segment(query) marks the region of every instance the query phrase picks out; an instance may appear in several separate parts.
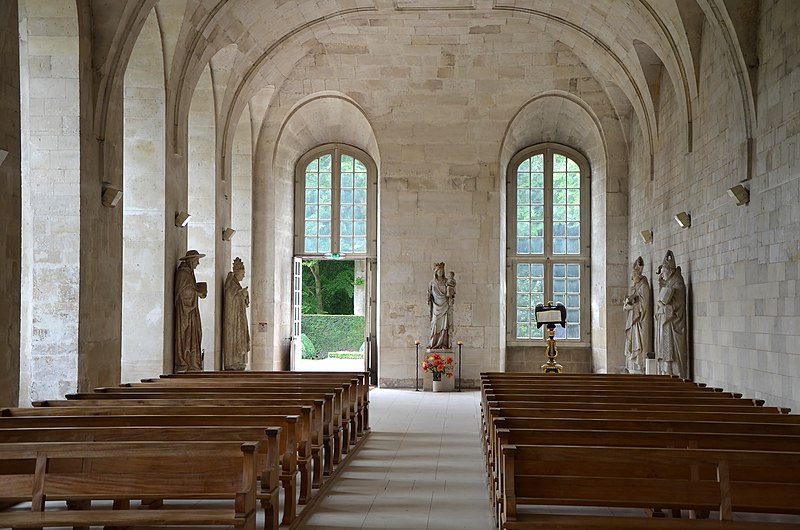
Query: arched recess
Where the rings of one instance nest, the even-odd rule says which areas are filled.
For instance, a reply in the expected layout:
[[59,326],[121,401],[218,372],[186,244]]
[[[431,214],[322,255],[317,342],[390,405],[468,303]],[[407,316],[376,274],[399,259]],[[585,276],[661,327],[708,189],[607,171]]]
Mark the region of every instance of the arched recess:
[[121,382],[137,381],[145,377],[152,377],[162,372],[164,349],[164,283],[165,223],[165,85],[161,31],[154,9],[141,30],[126,69],[124,83],[123,201],[123,230],[122,345]]
[[220,349],[220,338],[217,329],[218,284],[216,270],[216,200],[215,113],[212,79],[209,66],[207,65],[195,88],[190,107],[188,120],[188,213],[192,216],[187,225],[187,249],[195,249],[205,255],[195,272],[197,281],[207,283],[208,292],[207,297],[199,301],[203,334],[202,341],[202,349],[204,353],[204,369],[209,370],[219,367]]
[[256,333],[253,340],[253,369],[289,369],[289,345],[285,338],[290,336],[291,312],[291,274],[294,220],[293,203],[284,198],[293,196],[296,163],[303,154],[319,145],[334,143],[348,144],[365,151],[380,169],[380,155],[374,131],[365,114],[355,101],[342,93],[329,91],[311,95],[298,102],[289,109],[271,108],[268,112],[258,139],[253,184],[253,281],[251,291],[253,321],[265,323],[266,333]]
[[[499,155],[501,174],[505,175],[509,163],[515,154],[526,147],[544,143],[559,143],[570,147],[585,155],[591,169],[591,206],[592,217],[591,248],[591,310],[592,342],[591,351],[569,350],[562,346],[560,352],[581,368],[601,373],[614,372],[624,364],[623,347],[616,331],[623,326],[615,300],[620,299],[626,291],[627,247],[627,156],[617,120],[604,120],[583,100],[572,94],[561,91],[550,91],[539,95],[524,104],[508,124]],[[526,358],[531,354],[517,347],[506,347],[503,343],[500,348],[505,351],[504,370],[527,369]],[[505,289],[501,289],[501,307],[506,308]],[[502,212],[501,217],[505,227],[506,211]],[[505,209],[506,200],[500,200],[501,208]]]
[[[252,267],[251,255],[252,251],[252,199],[253,177],[253,148],[250,109],[248,105],[247,112],[243,113],[236,128],[232,147],[230,177],[230,222],[229,227],[236,231],[230,241],[230,259],[224,266],[231,270],[233,258],[240,257],[245,267],[246,276],[242,284],[246,286],[251,283]],[[252,319],[248,308],[248,322],[252,325]]]
[[696,0],[676,0],[676,5],[679,13],[690,52],[695,76],[695,87],[699,81],[700,75],[700,62],[702,39],[703,28],[705,20],[705,14],[698,4]]
[[[635,76],[628,66],[625,58],[608,43],[603,40],[592,28],[577,23],[545,10],[535,9],[521,6],[495,5],[493,9],[518,13],[524,13],[564,28],[567,34],[559,38],[562,42],[571,43],[576,53],[580,50],[588,50],[597,51],[597,56],[579,56],[588,69],[593,72],[593,57],[598,58],[597,64],[605,65],[600,69],[607,70],[607,75],[599,75],[594,71],[595,77],[599,79],[610,79],[625,94],[638,118],[642,134],[648,144],[651,163],[649,172],[653,174],[653,166],[655,135],[654,118],[649,111],[643,89],[637,81]],[[607,68],[613,64],[613,68]]]
[[22,265],[20,391],[20,403],[28,403],[32,400],[63,398],[64,394],[76,391],[78,379],[78,339],[80,271],[80,107],[78,14],[75,2],[19,0],[22,155]]
[[658,130],[660,111],[660,91],[662,74],[668,74],[661,59],[651,47],[642,41],[634,39],[633,44],[636,53],[650,93],[653,110],[656,122],[656,129]]

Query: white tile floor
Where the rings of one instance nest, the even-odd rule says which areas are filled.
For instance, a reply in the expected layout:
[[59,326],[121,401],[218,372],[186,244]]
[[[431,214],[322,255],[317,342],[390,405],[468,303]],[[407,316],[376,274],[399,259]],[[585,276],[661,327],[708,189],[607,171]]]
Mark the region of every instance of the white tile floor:
[[350,460],[327,492],[304,517],[303,530],[382,529],[427,530],[488,530],[494,527],[487,493],[485,469],[479,435],[479,393],[475,391],[437,393],[402,390],[377,389],[370,392],[370,421],[372,432],[354,458]]

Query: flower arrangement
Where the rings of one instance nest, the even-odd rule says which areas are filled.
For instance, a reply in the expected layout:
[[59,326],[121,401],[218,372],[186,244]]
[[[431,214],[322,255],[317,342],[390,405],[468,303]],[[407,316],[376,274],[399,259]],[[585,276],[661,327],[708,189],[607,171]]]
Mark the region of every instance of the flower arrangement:
[[426,356],[422,363],[422,365],[424,372],[432,372],[433,380],[440,381],[443,375],[449,378],[453,378],[453,369],[454,361],[452,357],[445,357],[437,353],[433,352]]

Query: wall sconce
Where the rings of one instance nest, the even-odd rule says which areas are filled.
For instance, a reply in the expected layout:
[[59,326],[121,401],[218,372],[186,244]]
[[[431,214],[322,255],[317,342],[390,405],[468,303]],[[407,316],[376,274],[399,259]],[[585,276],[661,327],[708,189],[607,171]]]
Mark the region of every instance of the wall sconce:
[[651,244],[653,240],[653,234],[652,230],[641,230],[640,235],[641,239],[644,244]]
[[181,211],[176,213],[175,220],[175,227],[185,227],[188,223],[189,219],[191,218],[191,214]]
[[689,228],[691,225],[691,215],[686,212],[679,212],[674,218],[681,228]]
[[223,241],[230,241],[233,236],[236,232],[237,231],[229,227],[225,228],[222,232],[222,237]]
[[121,189],[109,183],[103,183],[101,199],[103,206],[110,208],[114,208],[122,197],[122,193],[123,193]]
[[728,189],[728,194],[736,203],[739,206],[749,203],[750,197],[749,191],[746,187],[741,184],[738,184]]
[[8,153],[6,150],[0,149],[0,166],[2,166],[2,164],[4,161]]

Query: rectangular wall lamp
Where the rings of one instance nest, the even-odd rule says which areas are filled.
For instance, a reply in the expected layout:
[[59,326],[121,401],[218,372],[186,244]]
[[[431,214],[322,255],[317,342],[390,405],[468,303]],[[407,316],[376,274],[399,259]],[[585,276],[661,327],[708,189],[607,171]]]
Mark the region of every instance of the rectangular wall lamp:
[[674,218],[681,228],[689,228],[691,225],[691,215],[686,212],[679,212]]
[[749,203],[750,197],[749,191],[746,187],[741,184],[738,184],[728,189],[728,195],[735,201],[738,206],[741,206]]
[[230,241],[233,236],[236,232],[237,231],[229,227],[225,228],[222,232],[222,237],[223,241]]
[[652,230],[643,230],[640,232],[640,236],[644,244],[651,244],[653,241],[653,234]]
[[191,216],[190,214],[184,211],[176,212],[175,221],[175,227],[185,227],[188,223]]
[[122,190],[119,188],[109,183],[104,183],[102,193],[101,199],[103,206],[110,208],[114,208],[122,197]]

